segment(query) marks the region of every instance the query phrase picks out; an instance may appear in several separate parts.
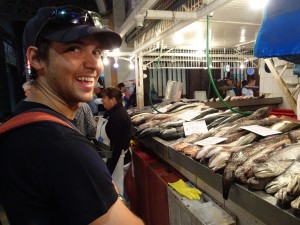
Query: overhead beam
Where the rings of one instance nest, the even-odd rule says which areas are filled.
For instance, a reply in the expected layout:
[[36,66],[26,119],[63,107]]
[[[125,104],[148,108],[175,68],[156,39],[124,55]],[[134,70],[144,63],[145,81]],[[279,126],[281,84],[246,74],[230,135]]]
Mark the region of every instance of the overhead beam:
[[161,34],[153,38],[145,43],[141,46],[134,50],[134,53],[137,53],[152,45],[161,40],[172,35],[179,30],[189,25],[207,15],[208,15],[216,10],[234,0],[216,0],[214,1],[205,7],[196,12],[196,18],[192,20],[192,19],[187,21],[183,20],[184,21],[180,21],[171,28],[173,29],[169,29]]

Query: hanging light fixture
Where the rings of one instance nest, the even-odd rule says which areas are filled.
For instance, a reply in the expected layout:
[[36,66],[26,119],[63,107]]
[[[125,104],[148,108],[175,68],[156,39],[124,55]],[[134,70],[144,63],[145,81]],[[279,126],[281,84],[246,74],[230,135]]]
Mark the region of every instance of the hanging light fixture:
[[130,61],[129,65],[129,69],[132,70],[134,69],[134,65],[132,61]]
[[104,56],[103,60],[103,64],[106,65],[110,64],[109,63],[108,57],[106,56]]
[[114,68],[118,68],[119,66],[118,62],[118,58],[116,57],[114,57],[115,62],[114,62],[113,66]]

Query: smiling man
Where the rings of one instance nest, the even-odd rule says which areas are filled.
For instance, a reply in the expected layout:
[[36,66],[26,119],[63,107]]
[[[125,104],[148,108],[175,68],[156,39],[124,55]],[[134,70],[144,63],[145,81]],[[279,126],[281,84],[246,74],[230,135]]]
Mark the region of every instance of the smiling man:
[[[104,224],[113,225],[140,225],[144,223],[133,214],[119,199],[110,175],[103,161],[98,155],[93,146],[86,137],[73,128],[51,121],[40,121],[16,128],[1,135],[0,148],[0,192],[9,221],[11,225],[27,225],[31,224],[48,225],[58,225],[62,224],[83,225],[87,224],[96,225]],[[31,95],[21,102],[16,110],[16,116],[28,111],[41,111],[51,114],[70,125],[81,102],[87,102],[92,99],[94,87],[103,69],[101,54],[104,49],[111,49],[119,47],[122,41],[118,34],[106,29],[101,26],[101,18],[96,13],[72,6],[41,8],[37,13],[27,24],[24,31],[24,43],[26,50],[26,55],[30,63],[34,82],[34,89]]]

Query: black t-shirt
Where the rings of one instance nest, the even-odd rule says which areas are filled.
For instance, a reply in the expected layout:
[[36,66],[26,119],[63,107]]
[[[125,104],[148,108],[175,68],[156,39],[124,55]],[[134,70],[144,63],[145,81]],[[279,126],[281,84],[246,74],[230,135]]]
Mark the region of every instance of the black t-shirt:
[[[31,224],[48,225],[61,225],[59,224],[85,225],[90,223],[107,212],[117,199],[117,194],[112,183],[111,178],[105,164],[94,149],[93,144],[85,137],[74,130],[58,123],[50,122],[39,122],[33,124],[27,125],[11,131],[0,137],[0,189],[4,207],[6,211],[11,225],[27,225]],[[47,107],[37,103],[23,102],[17,107],[17,114],[27,109]]]

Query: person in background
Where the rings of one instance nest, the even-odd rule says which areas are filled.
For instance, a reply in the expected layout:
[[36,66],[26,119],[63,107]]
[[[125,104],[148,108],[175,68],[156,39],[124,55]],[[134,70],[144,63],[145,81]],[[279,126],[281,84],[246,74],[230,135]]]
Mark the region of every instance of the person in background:
[[127,108],[128,110],[129,106],[130,92],[127,90],[124,83],[119,83],[117,87],[119,88],[124,95],[123,99],[124,101],[124,106],[126,110]]
[[232,89],[228,89],[224,91],[224,93],[226,97],[229,96],[236,96],[236,94],[234,90],[234,83],[232,78],[230,77],[226,79],[226,87],[230,87]]
[[253,92],[252,87],[256,85],[255,84],[256,80],[252,78],[249,78],[247,81],[247,83],[244,87],[243,85],[242,92],[242,96],[254,97],[254,96]]
[[95,138],[96,134],[96,123],[94,119],[93,114],[90,107],[87,103],[81,103],[81,105],[79,109],[77,111],[73,121],[74,125],[79,129],[79,131],[89,139],[91,140],[91,139]]
[[33,80],[29,80],[23,84],[22,87],[24,91],[24,93],[26,97],[30,95],[32,91],[33,85]]
[[101,102],[98,101],[100,96],[101,91],[103,87],[99,82],[97,82],[93,90],[93,99],[89,102],[88,103],[88,104],[90,107],[94,116],[98,116],[99,112],[99,110],[98,105],[102,102],[100,101]]
[[[49,121],[39,121],[26,126],[22,126],[9,131],[1,136],[0,147],[0,193],[10,225],[26,225],[30,224],[49,225],[69,225],[73,224],[84,225],[121,225],[143,225],[142,221],[131,212],[121,201],[111,176],[104,162],[97,153],[95,148],[87,138],[78,131],[60,123]],[[50,114],[59,118],[70,124],[82,102],[92,101],[94,87],[103,69],[101,55],[104,49],[114,49],[120,47],[122,42],[121,35],[101,27],[101,17],[96,13],[74,6],[42,7],[26,24],[23,37],[27,58],[31,66],[31,77],[34,81],[34,92],[19,104],[15,111],[15,116],[27,111],[43,109]]]
[[[107,160],[106,164],[109,171],[113,176],[114,181],[116,182],[119,189],[122,190],[124,174],[122,172],[126,164],[130,163],[131,159],[131,154],[128,149],[130,145],[131,133],[132,127],[130,118],[126,110],[123,105],[122,100],[122,92],[116,87],[110,87],[103,89],[102,94],[103,104],[106,110],[107,110],[104,115],[102,124],[97,125],[101,127],[100,134],[98,140],[110,146],[110,148],[113,152],[112,157]],[[114,177],[114,174],[121,174],[122,177]],[[119,182],[116,181],[119,180]]]

